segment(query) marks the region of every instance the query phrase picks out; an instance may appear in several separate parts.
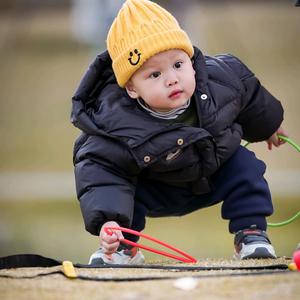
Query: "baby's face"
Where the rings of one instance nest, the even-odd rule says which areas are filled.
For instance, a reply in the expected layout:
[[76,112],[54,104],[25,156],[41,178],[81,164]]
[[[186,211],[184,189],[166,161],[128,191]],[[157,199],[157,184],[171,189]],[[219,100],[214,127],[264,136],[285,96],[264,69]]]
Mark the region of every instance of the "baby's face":
[[195,72],[193,68],[191,60],[185,51],[177,49],[173,49],[159,53],[152,57],[143,64],[142,67],[135,72],[126,86],[126,90],[130,97],[135,99],[142,98],[153,110],[165,112],[179,107],[183,105],[190,99],[194,92],[196,84],[195,81]]

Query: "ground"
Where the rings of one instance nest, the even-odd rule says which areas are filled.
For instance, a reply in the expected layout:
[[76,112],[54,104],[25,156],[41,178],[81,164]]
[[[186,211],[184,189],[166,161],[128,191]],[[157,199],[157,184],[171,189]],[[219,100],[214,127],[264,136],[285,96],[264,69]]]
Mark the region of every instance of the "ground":
[[[188,271],[180,272],[165,270],[137,269],[77,269],[77,275],[92,277],[105,278],[109,282],[95,281],[89,281],[77,279],[69,279],[60,274],[56,274],[28,279],[16,279],[0,278],[0,291],[1,299],[10,300],[14,299],[23,300],[33,300],[38,299],[49,300],[62,298],[66,300],[99,299],[116,300],[161,299],[165,300],[172,299],[181,299],[185,296],[189,299],[249,299],[280,300],[284,299],[293,300],[299,299],[300,287],[300,272],[284,271],[262,275],[258,275],[258,271]],[[276,260],[250,260],[246,262],[240,262],[228,260],[212,260],[208,259],[200,261],[197,265],[204,266],[222,265],[233,266],[251,266],[289,263],[290,259],[281,258]],[[0,271],[0,276],[4,274],[15,276],[32,276],[38,273],[47,273],[60,270],[61,266],[48,268],[25,268]],[[182,277],[194,277],[196,285],[193,289],[187,290],[176,287],[175,283],[177,279]],[[135,281],[114,282],[113,279],[135,278]],[[151,277],[155,279],[142,281],[138,279]],[[158,279],[166,276],[172,279]]]

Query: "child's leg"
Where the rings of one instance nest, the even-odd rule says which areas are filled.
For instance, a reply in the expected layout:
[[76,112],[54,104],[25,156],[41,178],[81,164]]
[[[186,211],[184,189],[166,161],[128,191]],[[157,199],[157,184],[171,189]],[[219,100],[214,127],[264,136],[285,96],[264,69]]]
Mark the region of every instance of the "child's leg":
[[212,176],[211,181],[213,186],[211,193],[200,195],[196,195],[192,194],[191,190],[167,185],[163,183],[151,181],[140,182],[137,186],[133,222],[131,228],[138,231],[144,230],[145,224],[145,216],[155,217],[166,216],[184,215],[198,209],[210,206],[223,201],[222,210],[222,218],[230,220],[229,229],[232,233],[256,224],[259,229],[266,230],[266,216],[272,215],[273,209],[269,187],[263,176],[265,171],[265,164],[260,160],[256,158],[254,153],[241,146],[223,166]]
[[[132,220],[132,224],[130,228],[136,231],[142,231],[145,227],[145,222],[146,222],[145,218],[147,211],[146,207],[141,203],[139,201],[135,201],[133,218]],[[134,242],[137,242],[139,238],[140,237],[131,234],[123,233],[124,238],[125,238]]]
[[[134,230],[141,231],[145,228],[145,216],[152,217],[179,216],[184,215],[201,207],[206,207],[210,205],[212,201],[209,197],[201,199],[199,204],[199,195],[193,195],[191,190],[187,188],[183,188],[169,185],[165,183],[152,180],[140,180],[137,185],[135,195],[135,202],[133,220],[130,228]],[[133,242],[139,239],[131,235],[124,235]],[[194,205],[190,205],[191,201],[195,203]]]
[[264,163],[260,160],[256,158],[254,153],[241,146],[236,152],[219,170],[211,179],[216,190],[213,193],[213,198],[223,200],[222,211],[222,217],[229,220],[229,231],[233,233],[249,227],[254,224],[261,230],[266,230],[266,217],[273,213],[273,209],[270,191],[267,183],[263,176],[266,168]]

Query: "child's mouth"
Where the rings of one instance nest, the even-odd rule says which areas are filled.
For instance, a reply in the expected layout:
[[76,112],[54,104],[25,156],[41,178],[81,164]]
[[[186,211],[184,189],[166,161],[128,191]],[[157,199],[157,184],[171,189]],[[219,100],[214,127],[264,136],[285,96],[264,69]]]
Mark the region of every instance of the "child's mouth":
[[170,93],[168,97],[172,99],[177,98],[180,96],[183,91],[181,90],[174,90],[174,91]]

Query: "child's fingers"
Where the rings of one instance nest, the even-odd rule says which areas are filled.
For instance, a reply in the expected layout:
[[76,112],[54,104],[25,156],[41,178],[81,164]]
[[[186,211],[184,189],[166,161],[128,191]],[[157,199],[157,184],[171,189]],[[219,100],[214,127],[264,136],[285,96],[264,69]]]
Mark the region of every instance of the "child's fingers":
[[109,233],[107,233],[104,231],[106,235],[115,238],[113,239],[117,239],[120,240],[124,238],[124,237],[121,231],[119,230],[109,230]]
[[124,239],[124,237],[121,231],[119,230],[117,230],[113,232],[116,234],[116,235],[119,241],[120,240]]
[[286,141],[280,138],[279,139],[279,145],[285,144],[286,142]]
[[115,252],[119,246],[120,243],[117,235],[114,232],[112,235],[106,234],[105,231],[101,237],[101,241],[100,242],[101,246],[104,250],[105,254],[111,254]]
[[111,254],[115,252],[118,248],[120,243],[118,242],[120,241],[117,241],[113,243],[108,243],[104,241],[103,242],[102,240],[101,245],[104,250],[105,254]]
[[271,150],[272,150],[272,142],[267,141],[269,142],[267,142],[268,146],[268,149]]
[[284,135],[282,136],[289,137],[289,135],[287,131],[282,128],[279,128],[277,132],[277,134]]
[[108,234],[104,231],[100,236],[101,240],[102,240],[109,244],[112,243],[113,243],[119,240],[118,235],[115,233],[111,234],[113,235]]

